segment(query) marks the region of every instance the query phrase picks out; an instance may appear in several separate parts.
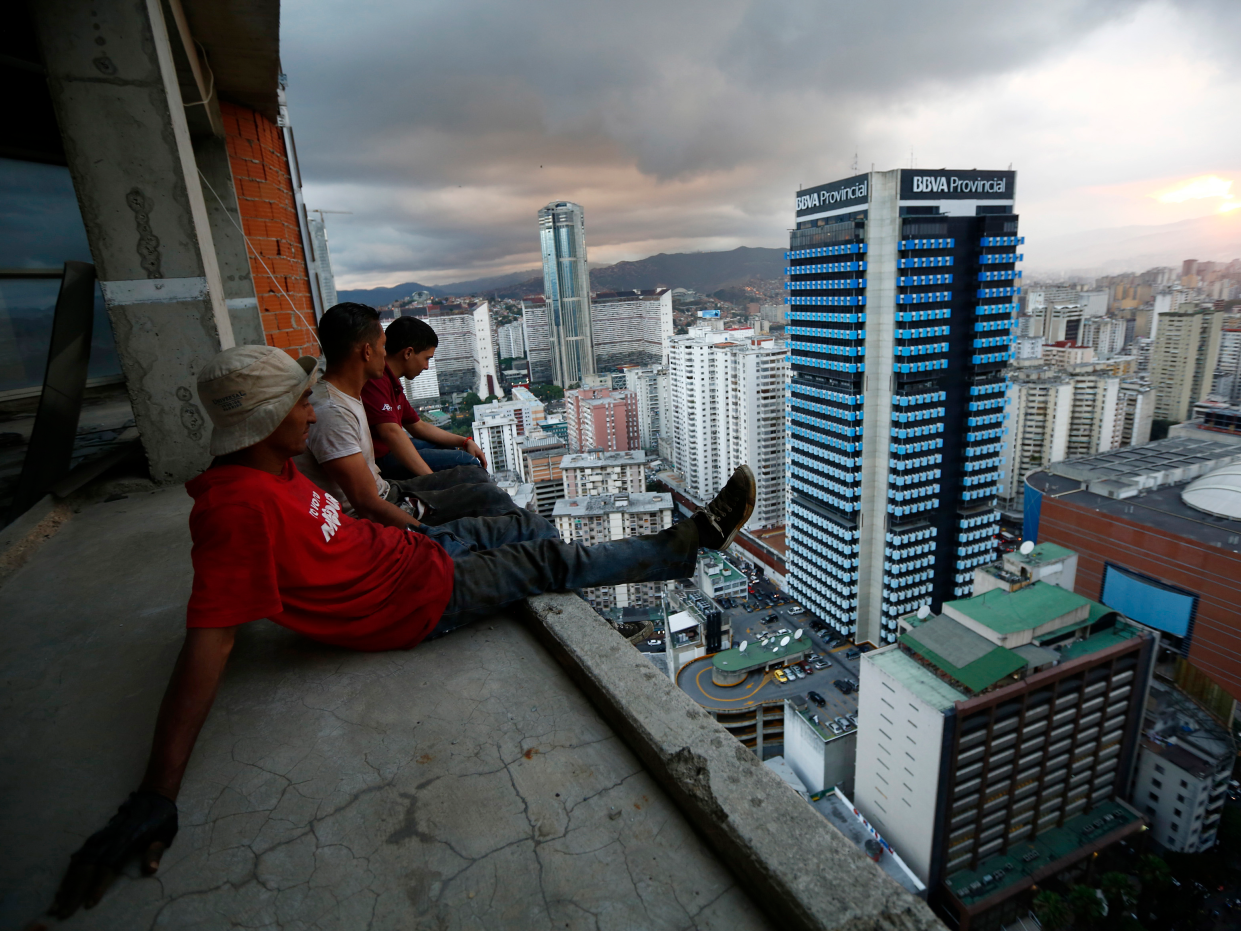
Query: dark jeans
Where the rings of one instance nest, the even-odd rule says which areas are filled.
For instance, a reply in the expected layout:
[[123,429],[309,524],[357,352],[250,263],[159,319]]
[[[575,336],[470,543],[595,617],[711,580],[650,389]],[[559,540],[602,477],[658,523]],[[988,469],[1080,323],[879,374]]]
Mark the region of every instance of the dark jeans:
[[414,497],[433,507],[435,512],[424,522],[436,526],[464,518],[477,517],[493,517],[512,513],[519,510],[511,497],[494,483],[489,473],[477,466],[459,466],[451,469],[405,480],[392,481],[386,500],[399,504],[405,496]]
[[698,549],[698,532],[694,521],[683,521],[659,533],[590,546],[561,541],[549,521],[521,509],[506,517],[457,522],[445,527],[463,547],[453,546],[454,590],[443,615],[427,639],[433,639],[476,620],[495,614],[533,595],[606,585],[680,579],[693,575]]
[[[428,441],[410,437],[412,442],[427,465],[435,473],[463,466],[479,467],[480,463],[475,457],[462,449],[443,447]],[[379,458],[376,462],[382,476],[389,480],[401,480],[415,478],[414,474],[396,459],[394,454],[390,452],[384,456]]]

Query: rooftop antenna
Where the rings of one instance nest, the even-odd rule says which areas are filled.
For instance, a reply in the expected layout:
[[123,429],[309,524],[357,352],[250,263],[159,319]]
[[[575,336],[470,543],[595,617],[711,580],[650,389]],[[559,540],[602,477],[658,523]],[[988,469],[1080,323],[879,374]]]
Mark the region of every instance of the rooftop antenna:
[[855,147],[855,154],[853,158],[852,165],[852,169],[855,173],[858,169],[858,153]]
[[1028,540],[1022,543],[1019,549],[1021,555],[1027,556],[1032,552],[1035,547],[1035,542]]

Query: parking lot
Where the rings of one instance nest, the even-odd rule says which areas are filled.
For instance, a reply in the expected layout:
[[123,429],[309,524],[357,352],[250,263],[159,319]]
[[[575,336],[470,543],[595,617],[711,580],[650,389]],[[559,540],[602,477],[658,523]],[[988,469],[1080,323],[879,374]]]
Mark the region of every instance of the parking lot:
[[[772,607],[763,604],[748,612],[744,605],[723,609],[732,628],[734,647],[744,640],[756,643],[761,633],[773,633],[782,629],[792,633],[804,628],[803,637],[813,645],[813,654],[825,657],[832,665],[789,683],[780,683],[771,672],[753,672],[741,684],[729,687],[716,686],[711,680],[711,660],[705,657],[690,664],[679,673],[678,683],[688,694],[705,707],[721,710],[741,710],[760,704],[799,696],[806,698],[808,692],[815,691],[826,701],[823,707],[811,701],[808,708],[825,722],[837,717],[857,713],[857,693],[842,694],[832,683],[838,679],[858,680],[858,659],[848,660],[845,655],[853,644],[847,643],[832,649],[823,638],[808,628],[809,615],[792,609],[801,606],[785,604]],[[761,580],[756,587],[756,594],[779,595],[778,590]],[[764,619],[774,614],[778,619],[764,624]],[[756,606],[757,602],[752,596],[749,604]]]

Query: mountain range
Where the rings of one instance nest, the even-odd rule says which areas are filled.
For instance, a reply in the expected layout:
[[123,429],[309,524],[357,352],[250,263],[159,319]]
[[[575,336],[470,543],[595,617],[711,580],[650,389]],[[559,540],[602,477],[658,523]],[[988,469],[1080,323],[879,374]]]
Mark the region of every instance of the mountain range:
[[[665,287],[683,287],[704,293],[709,293],[754,279],[782,279],[785,266],[782,249],[740,247],[727,252],[663,253],[640,260],[595,267],[590,270],[592,291],[608,291]],[[501,276],[474,279],[438,286],[429,286],[414,282],[383,288],[339,290],[338,297],[340,301],[355,301],[381,306],[423,290],[440,297],[476,294],[515,299],[543,292],[542,270],[534,269]]]

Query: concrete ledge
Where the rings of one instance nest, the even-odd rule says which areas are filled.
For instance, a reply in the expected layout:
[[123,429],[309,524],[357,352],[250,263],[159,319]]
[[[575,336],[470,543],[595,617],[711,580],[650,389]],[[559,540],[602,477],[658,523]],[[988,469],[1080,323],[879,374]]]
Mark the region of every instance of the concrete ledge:
[[0,584],[21,567],[35,550],[58,530],[71,515],[70,507],[47,494],[39,501],[9,524],[0,529]]
[[896,884],[686,695],[678,689],[576,595],[547,595],[530,600],[525,616],[532,630],[671,796],[759,906],[784,927],[800,929],[895,929],[907,931],[944,928],[926,904]]

